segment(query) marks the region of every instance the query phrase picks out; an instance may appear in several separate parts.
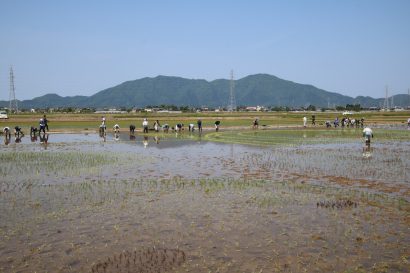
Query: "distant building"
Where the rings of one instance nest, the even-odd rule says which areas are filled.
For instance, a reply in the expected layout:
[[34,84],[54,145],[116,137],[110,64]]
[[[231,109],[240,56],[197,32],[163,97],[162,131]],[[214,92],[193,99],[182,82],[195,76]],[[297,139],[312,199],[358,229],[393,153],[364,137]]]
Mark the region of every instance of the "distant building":
[[127,113],[126,111],[122,111],[114,109],[110,109],[106,110],[98,110],[93,113],[100,114],[120,114]]
[[262,106],[249,106],[244,109],[247,111],[255,111],[260,112],[258,111],[263,111],[266,109]]

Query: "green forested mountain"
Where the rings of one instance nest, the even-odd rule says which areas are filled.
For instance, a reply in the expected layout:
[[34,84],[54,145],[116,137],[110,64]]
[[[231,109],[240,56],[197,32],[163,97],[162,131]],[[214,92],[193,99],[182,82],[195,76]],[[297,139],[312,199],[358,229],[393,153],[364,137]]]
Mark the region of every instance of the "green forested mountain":
[[[21,101],[19,104],[21,108],[70,107],[143,107],[147,105],[165,105],[191,106],[226,107],[229,101],[230,81],[223,79],[211,81],[164,76],[158,76],[154,78],[144,78],[125,82],[116,86],[108,88],[88,97],[84,96],[64,97],[54,94],[50,94],[30,100]],[[354,98],[336,93],[323,90],[310,85],[296,83],[265,74],[256,74],[234,81],[236,101],[236,105],[253,106],[275,106],[306,107],[310,105],[322,107],[351,104],[360,104],[365,107],[382,105],[384,99],[377,99],[361,96]],[[394,104],[398,106],[408,106],[408,95],[395,95]],[[0,107],[7,107],[8,102],[0,102]]]

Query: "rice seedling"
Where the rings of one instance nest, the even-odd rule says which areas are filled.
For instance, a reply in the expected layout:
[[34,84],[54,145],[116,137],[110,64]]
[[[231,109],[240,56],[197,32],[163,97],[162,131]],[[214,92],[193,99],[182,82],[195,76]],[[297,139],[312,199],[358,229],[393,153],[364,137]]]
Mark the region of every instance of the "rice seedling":
[[182,264],[185,262],[186,258],[185,252],[179,249],[167,249],[157,248],[152,248],[144,249],[137,251],[136,249],[132,252],[126,251],[122,252],[118,255],[115,255],[95,264],[91,269],[92,273],[105,273],[138,272],[144,273],[165,272],[172,272]]

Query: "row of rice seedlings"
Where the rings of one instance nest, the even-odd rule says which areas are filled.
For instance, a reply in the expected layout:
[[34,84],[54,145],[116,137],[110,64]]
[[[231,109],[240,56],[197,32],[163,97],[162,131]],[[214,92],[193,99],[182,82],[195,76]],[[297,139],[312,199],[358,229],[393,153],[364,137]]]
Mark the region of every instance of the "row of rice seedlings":
[[42,174],[59,173],[64,170],[63,175],[71,174],[76,175],[83,169],[87,169],[111,163],[114,163],[118,161],[118,157],[108,154],[100,153],[78,152],[63,152],[43,153],[39,154],[31,152],[23,152],[1,152],[0,155],[0,175],[4,176],[9,175],[19,175],[26,174],[31,175]]
[[[295,130],[291,131],[287,130],[274,130],[252,131],[228,131],[206,134],[205,139],[220,142],[268,146],[273,145],[300,146],[299,145],[315,144],[338,143],[356,142],[361,141],[362,129],[344,129],[338,130],[330,129],[328,130]],[[410,132],[405,130],[389,130],[377,129],[375,133],[377,137],[377,141],[408,141],[410,138]]]
[[[105,181],[99,180],[94,182],[90,181],[86,181],[81,183],[74,183],[54,185],[39,187],[27,194],[28,196],[11,194],[5,195],[3,193],[2,203],[15,204],[17,202],[11,202],[12,199],[19,200],[19,205],[24,205],[26,199],[30,206],[33,200],[49,200],[54,199],[63,204],[67,203],[67,199],[73,204],[80,204],[84,203],[99,204],[110,203],[120,199],[126,199],[138,193],[157,192],[168,192],[181,189],[188,187],[198,188],[207,193],[211,193],[226,190],[230,191],[235,190],[243,191],[248,189],[257,188],[269,189],[268,194],[276,194],[284,191],[293,195],[296,193],[311,193],[315,190],[320,190],[319,193],[323,195],[323,187],[315,186],[304,184],[288,182],[277,183],[267,180],[235,179],[224,179],[210,179],[188,180],[180,179],[144,180],[117,180],[113,179]],[[385,195],[371,194],[367,192],[361,192],[361,198],[365,198],[369,199],[369,196],[376,196],[380,199],[386,199]],[[399,199],[398,205],[406,207],[406,200]],[[56,207],[56,204],[54,204],[48,207]]]
[[315,149],[306,148],[288,149],[276,149],[268,152],[247,154],[238,160],[240,164],[249,166],[254,169],[260,169],[273,172],[284,171],[292,172],[301,174],[334,176],[337,177],[345,177],[353,179],[362,179],[379,180],[395,182],[402,182],[410,180],[410,172],[408,172],[410,161],[410,149],[402,150],[392,147],[388,150],[379,148],[374,154],[371,160],[363,160],[361,153],[345,146],[341,148]]
[[117,153],[89,152],[57,152],[37,154],[30,152],[16,152],[6,153],[0,152],[0,174],[5,179],[0,181],[0,192],[11,191],[22,191],[51,182],[56,184],[60,179],[64,180],[68,177],[75,177],[74,181],[88,176],[97,178],[112,167],[117,165],[126,166],[132,166],[153,163],[153,158],[137,154],[132,155]]

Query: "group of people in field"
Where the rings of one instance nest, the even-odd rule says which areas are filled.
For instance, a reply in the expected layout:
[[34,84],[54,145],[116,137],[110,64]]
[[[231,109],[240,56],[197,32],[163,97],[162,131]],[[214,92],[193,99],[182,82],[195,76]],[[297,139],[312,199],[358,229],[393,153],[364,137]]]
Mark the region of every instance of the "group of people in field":
[[[150,130],[155,130],[153,131],[158,132],[161,130],[166,133],[168,133],[170,129],[174,132],[182,132],[185,128],[183,123],[178,123],[173,126],[166,124],[161,125],[159,120],[155,120],[151,129],[150,128],[148,119],[144,118],[142,122],[142,130],[145,135]],[[188,131],[193,132],[197,129],[201,134],[203,129],[202,124],[202,120],[198,119],[195,125],[193,122],[188,125]],[[106,118],[103,116],[101,120],[101,125],[100,123],[99,130],[100,136],[105,135],[107,128],[106,122]],[[135,135],[136,126],[132,123],[129,127],[129,131],[130,135]],[[117,123],[113,127],[114,134],[120,133],[120,127]],[[214,124],[216,132],[218,132],[220,127],[220,122],[218,119]]]
[[[331,128],[333,124],[334,128],[336,128],[340,126],[342,128],[346,127],[349,128],[364,128],[364,118],[358,119],[346,117],[343,117],[340,121],[338,116],[333,121],[329,120],[326,120],[324,126],[325,124],[326,128]],[[308,118],[305,115],[303,118],[303,127],[307,127]],[[311,123],[314,127],[316,124],[316,119],[315,115],[312,115],[311,119]]]
[[[39,123],[39,127],[31,126],[30,129],[30,137],[32,142],[37,142],[39,136],[41,144],[42,143],[47,143],[48,139],[48,135],[45,131],[49,131],[48,121],[46,117],[46,115],[45,115],[40,119]],[[17,144],[21,142],[21,138],[25,135],[21,127],[17,125],[14,128],[14,140]],[[6,145],[10,143],[11,141],[11,131],[10,127],[7,126],[3,128],[3,134],[5,137],[4,141]]]
[[[340,126],[342,128],[348,127],[346,128],[364,128],[363,131],[363,136],[365,139],[365,143],[366,145],[370,145],[370,141],[373,136],[374,136],[371,128],[369,127],[364,127],[364,118],[358,119],[346,117],[343,117],[340,121],[338,117],[337,116],[333,122],[334,129]],[[331,121],[327,120],[326,119],[325,124],[326,128],[331,128],[332,126]],[[307,118],[305,115],[303,118],[303,125],[305,129],[307,126]],[[316,120],[315,115],[312,115],[312,125],[316,125]],[[408,125],[410,129],[410,117],[408,120]]]
[[[364,127],[364,118],[359,119],[344,117],[340,120],[337,116],[333,122],[334,129],[340,126],[342,128],[346,127],[355,128],[363,128],[363,135],[366,144],[370,144],[370,141],[373,136],[372,128]],[[48,139],[48,133],[49,130],[48,121],[45,114],[39,121],[39,127],[31,126],[30,129],[30,133],[31,141],[33,142],[37,141],[37,137],[40,137],[40,143],[47,143]],[[168,133],[170,129],[174,132],[180,132],[184,130],[184,123],[178,123],[173,126],[166,124],[161,125],[159,121],[155,119],[152,130],[156,132],[162,131]],[[188,131],[193,132],[197,129],[201,133],[203,128],[201,119],[198,119],[195,125],[193,122],[188,125]],[[15,142],[19,143],[24,135],[21,126],[15,126],[14,129]],[[7,126],[3,128],[3,136],[4,134],[6,144],[10,143],[11,139],[11,128]],[[107,127],[106,126],[106,119],[103,115],[99,128],[100,136],[105,135]],[[142,122],[142,128],[144,135],[150,131],[148,119],[144,118]],[[120,132],[120,127],[118,123],[113,126],[113,131],[117,139]],[[259,118],[254,118],[252,125],[252,129],[258,129],[259,125]],[[130,136],[134,136],[136,128],[132,123],[129,127]],[[215,128],[215,131],[219,132],[220,122],[218,119],[214,124]],[[324,125],[328,128],[332,127],[332,123],[330,120],[326,120]],[[307,128],[307,117],[303,116],[303,126]],[[311,118],[312,125],[316,125],[316,119],[314,114]],[[410,117],[407,121],[408,128],[410,131]]]

